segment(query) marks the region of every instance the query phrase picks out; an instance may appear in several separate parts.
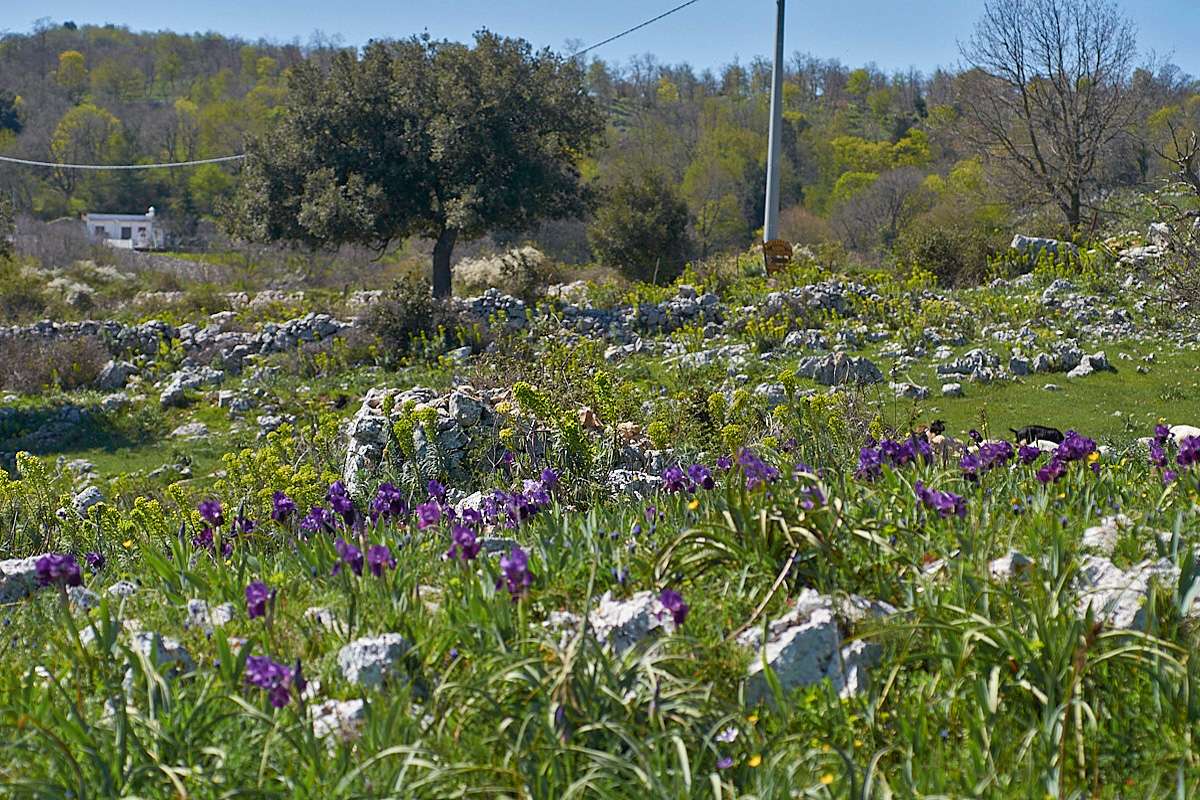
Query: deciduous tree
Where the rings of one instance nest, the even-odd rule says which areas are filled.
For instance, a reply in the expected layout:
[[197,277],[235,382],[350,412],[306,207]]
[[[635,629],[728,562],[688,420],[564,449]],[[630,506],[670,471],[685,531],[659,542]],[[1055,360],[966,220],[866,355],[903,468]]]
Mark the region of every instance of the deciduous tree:
[[538,221],[582,213],[585,197],[576,163],[602,129],[601,115],[585,90],[581,66],[546,50],[535,53],[527,42],[482,31],[471,46],[422,38],[369,45],[361,56],[340,52],[327,72],[309,61],[294,69],[281,119],[266,135],[252,139],[240,189],[230,212],[231,232],[248,239],[288,240],[318,247],[351,242],[381,248],[398,239],[416,235],[434,239],[433,290],[440,297],[451,291],[451,254],[456,241],[478,237],[492,229],[525,230]]
[[1133,25],[1110,0],[987,0],[983,16],[961,53],[972,69],[963,77],[960,104],[968,122],[963,132],[982,154],[1002,160],[1023,200],[1057,205],[1072,231],[1079,230],[1093,177],[1106,151],[1129,129],[1140,110],[1137,93],[1131,90],[1131,73],[1137,50]]

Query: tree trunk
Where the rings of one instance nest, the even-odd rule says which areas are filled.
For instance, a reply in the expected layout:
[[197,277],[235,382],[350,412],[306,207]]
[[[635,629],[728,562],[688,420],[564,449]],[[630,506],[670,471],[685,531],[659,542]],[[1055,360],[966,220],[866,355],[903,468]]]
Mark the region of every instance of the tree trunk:
[[1073,189],[1070,194],[1070,201],[1067,213],[1070,230],[1072,234],[1078,233],[1081,223],[1082,216],[1081,193],[1078,189]]
[[450,258],[459,232],[453,228],[445,228],[439,235],[433,251],[433,271],[432,280],[434,298],[447,298],[451,296],[452,290],[452,276]]

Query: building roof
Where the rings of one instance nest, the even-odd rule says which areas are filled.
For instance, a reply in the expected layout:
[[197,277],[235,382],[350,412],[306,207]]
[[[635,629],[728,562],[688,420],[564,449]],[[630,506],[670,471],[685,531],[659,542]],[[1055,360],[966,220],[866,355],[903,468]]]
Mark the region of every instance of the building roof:
[[90,221],[122,221],[126,220],[149,221],[154,219],[146,214],[129,213],[125,214],[103,213],[88,213],[84,216]]

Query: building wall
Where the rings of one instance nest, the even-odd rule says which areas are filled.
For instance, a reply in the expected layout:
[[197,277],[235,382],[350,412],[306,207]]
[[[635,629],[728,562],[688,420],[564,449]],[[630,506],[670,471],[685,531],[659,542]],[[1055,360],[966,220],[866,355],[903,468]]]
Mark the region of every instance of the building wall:
[[164,235],[162,229],[156,226],[154,220],[145,216],[133,215],[129,217],[116,219],[94,219],[89,215],[85,215],[84,220],[87,232],[90,237],[115,247],[135,249],[161,248],[164,244]]

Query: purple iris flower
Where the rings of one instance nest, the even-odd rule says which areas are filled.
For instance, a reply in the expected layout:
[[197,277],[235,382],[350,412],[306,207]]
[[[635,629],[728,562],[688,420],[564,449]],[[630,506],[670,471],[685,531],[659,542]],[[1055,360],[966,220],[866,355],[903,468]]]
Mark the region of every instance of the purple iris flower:
[[1069,430],[1066,435],[1063,442],[1057,447],[1055,455],[1065,462],[1078,461],[1086,458],[1097,449],[1095,441],[1080,434],[1073,430]]
[[1179,451],[1176,457],[1177,464],[1182,467],[1189,467],[1200,463],[1200,437],[1192,436],[1186,436],[1179,443]]
[[1169,427],[1163,424],[1159,424],[1155,426],[1154,433],[1154,440],[1161,445],[1164,445],[1171,437],[1171,433]]
[[394,569],[396,565],[396,560],[392,555],[388,547],[384,545],[372,545],[368,548],[367,555],[367,561],[368,567],[372,575],[380,577],[385,569]]
[[716,763],[716,768],[719,770],[724,770],[733,766],[733,759],[728,756],[722,756]]
[[219,527],[224,523],[223,510],[220,501],[213,499],[201,501],[198,508],[201,518],[212,527]]
[[1065,474],[1066,468],[1066,462],[1060,458],[1057,451],[1048,463],[1039,469],[1036,474],[1037,479],[1044,484],[1056,482]]
[[408,509],[401,491],[393,484],[388,481],[379,486],[371,504],[371,512],[373,520],[381,518],[385,520],[400,519],[408,516]]
[[1012,445],[1007,440],[999,440],[981,444],[978,453],[983,471],[988,471],[998,466],[1005,464],[1013,459],[1015,455]]
[[92,551],[85,554],[84,559],[89,569],[94,573],[103,570],[106,563],[104,555],[96,551]]
[[1017,454],[1019,459],[1022,464],[1027,466],[1033,464],[1041,455],[1041,450],[1031,445],[1021,445]]
[[660,602],[667,611],[670,612],[675,625],[682,625],[686,619],[689,611],[689,605],[685,602],[680,594],[673,590],[669,589],[664,589],[661,593],[659,598]]
[[339,480],[334,482],[330,487],[327,493],[326,499],[335,513],[343,517],[346,522],[352,522],[355,515],[355,510],[353,502],[343,482]]
[[293,670],[265,656],[251,656],[246,659],[245,672],[245,680],[247,684],[266,690],[271,705],[276,708],[281,708],[287,705],[290,697],[290,689],[294,675]]
[[803,509],[808,510],[824,505],[826,501],[824,494],[817,486],[805,486],[800,489],[800,496],[803,498],[800,504]]
[[212,529],[206,527],[192,537],[192,545],[198,549],[211,550],[214,546],[214,533]]
[[979,431],[975,429],[971,429],[968,433],[969,438],[976,444],[980,444],[983,440],[983,438]]
[[556,487],[559,481],[559,476],[557,472],[551,468],[547,467],[540,474],[540,479],[543,485],[546,489],[551,490]]
[[335,548],[338,554],[340,560],[334,567],[332,573],[336,575],[340,570],[343,565],[349,566],[355,574],[361,576],[362,574],[364,558],[362,552],[356,547],[348,543],[340,537],[335,543]]
[[271,597],[271,591],[265,583],[259,581],[255,581],[246,586],[245,594],[248,617],[252,619],[265,616],[267,604]]
[[275,522],[280,523],[284,521],[297,511],[297,507],[294,501],[281,491],[277,491],[273,493],[271,517]]
[[1149,460],[1155,467],[1163,468],[1167,466],[1168,458],[1164,446],[1156,438],[1149,443]]
[[300,528],[305,531],[311,533],[315,533],[327,530],[331,530],[333,525],[333,516],[328,510],[320,506],[313,506],[308,513],[300,523]]
[[439,502],[444,502],[446,498],[446,490],[445,486],[435,479],[432,479],[428,482],[427,489],[429,496]]
[[767,464],[750,450],[743,448],[738,455],[738,462],[746,478],[746,488],[752,490],[768,483],[772,483],[780,477],[780,471],[776,468]]
[[416,506],[417,521],[419,530],[439,524],[442,515],[441,507],[437,502],[431,501]]
[[520,546],[514,546],[510,553],[501,557],[499,564],[502,575],[501,579],[497,582],[497,588],[505,584],[513,601],[519,599],[531,585],[534,577],[528,568],[528,555]]
[[873,447],[863,447],[860,451],[858,467],[854,476],[860,480],[872,481],[882,476],[882,451]]
[[723,455],[717,458],[716,463],[717,468],[723,471],[729,471],[733,465],[733,459],[726,455]]
[[964,476],[970,480],[976,480],[982,467],[982,460],[978,454],[967,453],[961,457],[959,466]]
[[63,586],[80,586],[82,581],[80,568],[74,556],[60,553],[49,553],[38,558],[35,563],[35,572],[39,586],[48,586],[53,584]]
[[688,470],[688,477],[694,485],[705,490],[712,490],[715,486],[715,481],[709,469],[705,466],[701,464],[693,464]]
[[921,481],[917,481],[914,486],[915,493],[926,507],[935,510],[943,519],[952,515],[964,517],[967,511],[965,499],[951,492],[932,489],[924,485]]
[[682,468],[678,464],[665,468],[661,476],[664,490],[669,493],[678,493],[690,490],[690,484]]
[[477,541],[475,533],[471,529],[461,525],[453,525],[451,534],[452,544],[446,554],[447,559],[460,559],[467,562],[476,558],[481,549],[481,544]]

